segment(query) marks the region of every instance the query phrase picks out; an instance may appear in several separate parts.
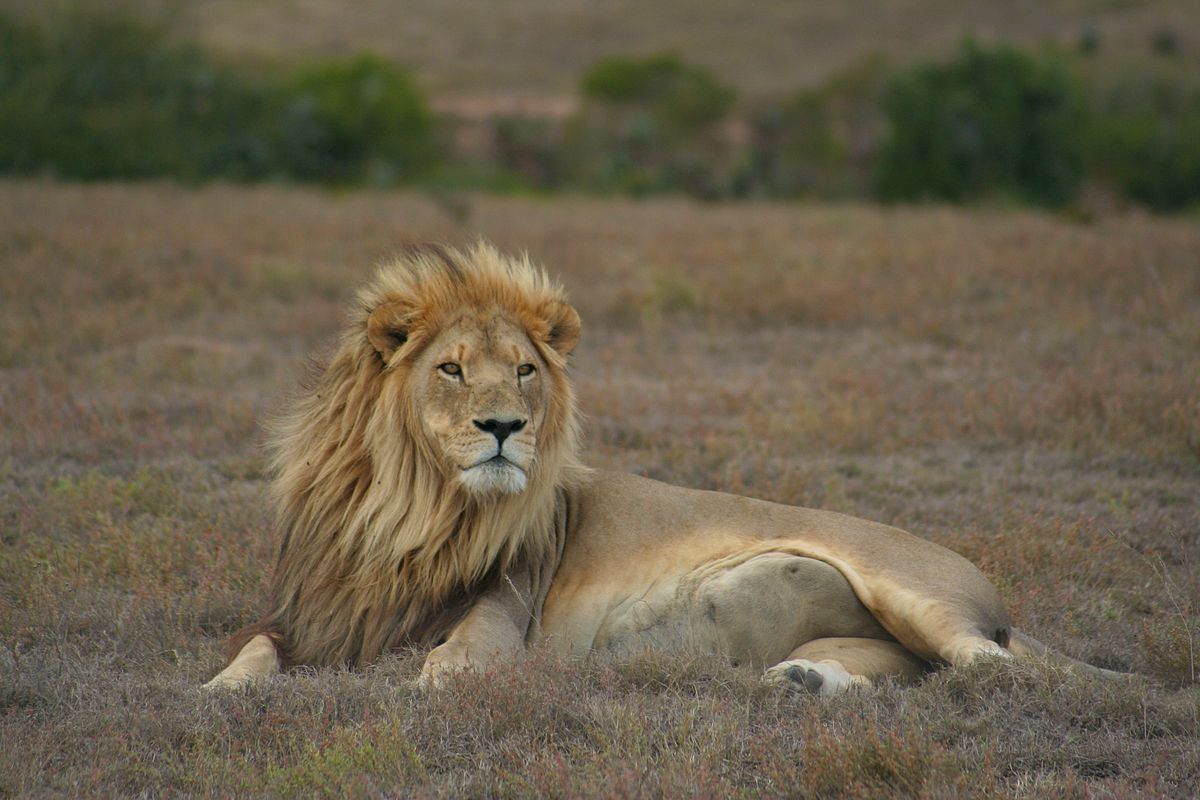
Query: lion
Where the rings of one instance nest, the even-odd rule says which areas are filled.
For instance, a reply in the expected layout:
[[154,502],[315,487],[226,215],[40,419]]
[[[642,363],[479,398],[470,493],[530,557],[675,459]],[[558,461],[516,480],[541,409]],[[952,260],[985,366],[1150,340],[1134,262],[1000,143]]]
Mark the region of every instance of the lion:
[[263,618],[233,636],[230,662],[206,687],[234,687],[294,665],[365,665],[396,648],[428,648],[419,682],[434,687],[455,670],[478,670],[536,643],[569,653],[681,650],[704,653],[790,689],[829,696],[888,678],[913,681],[935,667],[965,665],[979,658],[1051,654],[1037,641],[1014,630],[996,589],[971,562],[950,550],[896,528],[840,514],[667,485],[644,477],[592,469],[579,462],[580,416],[566,365],[581,335],[581,321],[562,288],[526,257],[507,256],[482,241],[464,249],[432,245],[410,246],[359,293],[349,323],[327,364],[267,429],[281,541]]

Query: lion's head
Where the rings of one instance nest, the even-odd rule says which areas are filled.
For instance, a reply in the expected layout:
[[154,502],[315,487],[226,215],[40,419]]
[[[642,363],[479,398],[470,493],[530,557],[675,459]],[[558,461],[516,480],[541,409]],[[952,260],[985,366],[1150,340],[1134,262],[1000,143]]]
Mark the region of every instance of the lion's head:
[[273,607],[262,625],[282,631],[295,660],[313,664],[368,662],[389,646],[435,641],[470,594],[520,556],[540,559],[551,546],[557,490],[577,473],[578,418],[565,360],[580,336],[580,319],[560,288],[526,258],[506,257],[482,242],[464,251],[434,246],[410,247],[360,292],[350,323],[330,361],[269,429],[284,540],[272,585]]
[[[415,250],[399,265],[384,269],[375,282],[360,294],[360,306],[366,313],[366,337],[384,365],[380,391],[384,405],[401,399],[396,416],[380,420],[386,428],[400,421],[411,436],[427,441],[430,463],[441,470],[446,484],[482,500],[492,494],[517,494],[529,487],[531,474],[541,470],[540,455],[555,456],[564,435],[573,436],[571,391],[565,375],[565,359],[580,337],[580,317],[543,273],[524,260],[507,259],[485,244],[463,254],[435,246]],[[394,437],[393,431],[383,430],[383,439]]]

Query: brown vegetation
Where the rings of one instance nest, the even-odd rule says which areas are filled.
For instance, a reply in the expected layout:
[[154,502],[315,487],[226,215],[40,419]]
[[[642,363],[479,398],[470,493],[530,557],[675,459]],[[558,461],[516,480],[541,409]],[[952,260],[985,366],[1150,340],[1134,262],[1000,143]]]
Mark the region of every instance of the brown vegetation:
[[[424,196],[220,188],[76,187],[7,182],[0,192],[0,795],[217,794],[368,796],[983,796],[1188,795],[1200,779],[1200,313],[1200,230],[1193,223],[1123,215],[1084,226],[1042,215],[1007,211],[623,202],[470,198],[464,227]],[[330,343],[352,291],[402,240],[470,241],[476,234],[532,255],[562,276],[585,321],[573,373],[588,422],[586,461],[680,483],[841,510],[903,526],[972,557],[1000,587],[1018,626],[1072,656],[1149,677],[1119,689],[1036,664],[945,672],[908,691],[889,686],[828,701],[780,696],[701,656],[568,663],[541,652],[425,698],[411,688],[422,654],[399,653],[366,672],[304,671],[230,697],[197,691],[220,666],[222,638],[256,616],[275,548],[255,423],[300,376],[306,353]]]
[[[244,58],[290,59],[371,51],[414,68],[423,86],[433,93],[470,97],[495,95],[558,96],[572,94],[578,75],[602,57],[670,51],[709,68],[751,96],[793,91],[801,85],[816,85],[870,51],[900,60],[934,56],[953,50],[966,34],[1033,44],[1050,40],[1073,46],[1086,36],[1101,55],[1152,53],[1164,34],[1176,43],[1171,57],[1196,64],[1200,17],[1175,0],[1012,0],[1006,3],[963,3],[956,0],[864,0],[842,4],[761,0],[750,9],[727,0],[566,2],[559,0],[508,0],[500,8],[486,0],[442,0],[436,3],[399,4],[385,0],[360,0],[351,8],[335,0],[248,3],[237,0],[212,0],[178,6],[177,28],[217,48]],[[162,3],[149,0],[121,0],[125,5],[162,14]],[[37,6],[36,0],[0,0],[3,5]]]
[[[1011,0],[1005,3],[964,3],[957,0],[859,0],[853,4],[760,0],[750,9],[729,0],[606,0],[602,3],[565,0],[507,0],[501,8],[486,0],[446,0],[418,4],[362,0],[350,5],[336,0],[261,1],[216,0],[200,3],[164,3],[160,0],[73,0],[72,6],[133,9],[168,24],[177,34],[249,63],[299,61],[372,52],[411,69],[424,90],[454,106],[555,116],[575,93],[579,76],[599,59],[669,51],[715,72],[751,98],[783,94],[820,84],[871,52],[901,63],[949,54],[968,36],[1032,45],[1053,42],[1121,62],[1159,55],[1195,68],[1200,62],[1200,17],[1191,5],[1173,0]],[[0,9],[40,13],[59,5],[37,0],[0,0]],[[1160,49],[1167,39],[1175,44],[1168,54]]]

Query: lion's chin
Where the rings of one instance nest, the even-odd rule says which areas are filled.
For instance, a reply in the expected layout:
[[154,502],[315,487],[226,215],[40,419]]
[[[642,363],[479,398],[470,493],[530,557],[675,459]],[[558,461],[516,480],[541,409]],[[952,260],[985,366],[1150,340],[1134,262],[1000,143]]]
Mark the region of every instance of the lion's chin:
[[463,470],[460,474],[460,480],[467,491],[474,495],[505,494],[513,495],[521,493],[526,487],[528,480],[525,471],[512,462],[502,458],[496,458]]

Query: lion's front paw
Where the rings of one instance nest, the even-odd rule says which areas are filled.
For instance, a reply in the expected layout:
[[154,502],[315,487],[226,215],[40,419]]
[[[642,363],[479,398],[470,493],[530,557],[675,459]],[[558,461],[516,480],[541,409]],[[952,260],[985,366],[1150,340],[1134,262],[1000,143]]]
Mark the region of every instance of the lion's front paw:
[[231,669],[227,668],[209,681],[203,684],[201,688],[208,691],[235,690],[270,677],[270,674],[256,674],[243,668]]
[[763,680],[770,684],[777,685],[792,691],[828,696],[844,693],[857,686],[866,685],[870,682],[864,677],[850,674],[840,663],[830,660],[815,662],[804,659],[797,659],[782,662],[770,668],[764,673]]
[[260,634],[253,637],[241,650],[233,661],[223,670],[207,683],[203,684],[203,688],[208,690],[235,689],[261,679],[265,679],[279,673],[281,666],[275,643],[266,635]]
[[224,673],[220,673],[209,681],[201,685],[201,689],[210,691],[223,690],[234,690],[249,683],[250,679],[229,676]]
[[455,642],[447,642],[432,650],[427,657],[417,682],[418,689],[424,691],[437,689],[444,685],[446,678],[454,673],[474,669],[475,665],[470,660],[465,647]]

